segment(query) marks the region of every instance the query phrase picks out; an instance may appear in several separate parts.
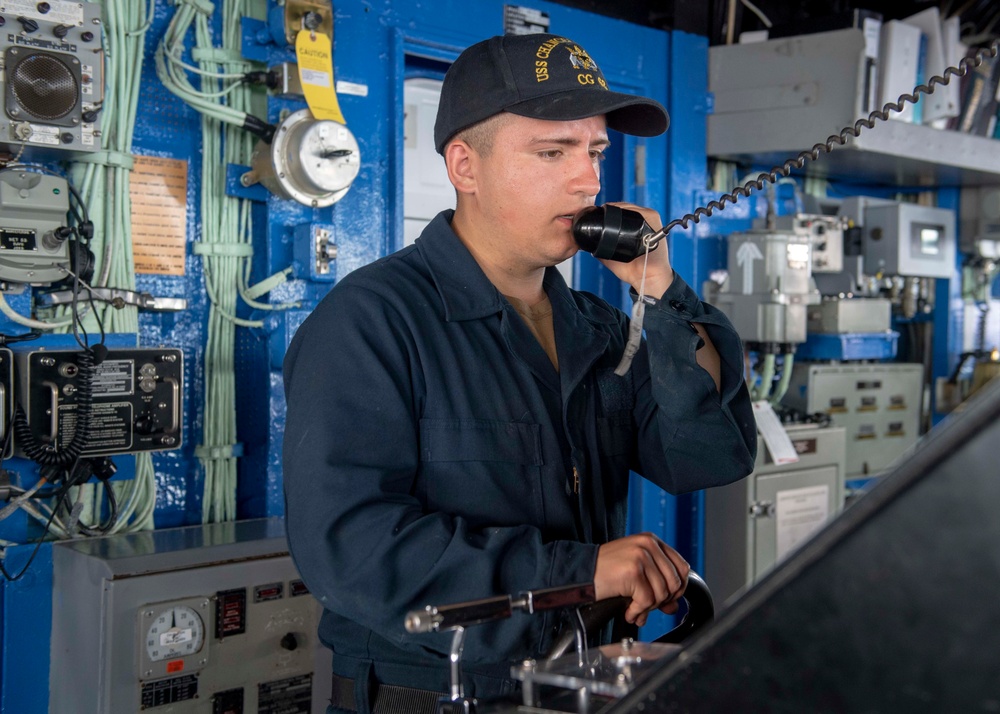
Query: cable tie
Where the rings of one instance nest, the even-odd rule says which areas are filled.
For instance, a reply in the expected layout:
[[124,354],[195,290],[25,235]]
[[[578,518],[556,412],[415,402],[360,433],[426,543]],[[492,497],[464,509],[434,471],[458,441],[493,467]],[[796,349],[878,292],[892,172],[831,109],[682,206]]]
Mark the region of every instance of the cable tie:
[[176,0],[176,4],[179,5],[186,4],[191,6],[191,7],[207,16],[211,16],[214,12],[215,6],[207,0]]
[[103,150],[90,154],[82,155],[78,157],[74,157],[74,161],[82,163],[92,163],[114,168],[123,168],[130,171],[134,168],[134,158],[132,154],[111,150]]
[[237,442],[237,443],[225,445],[200,445],[196,446],[194,452],[196,457],[205,460],[212,460],[234,458],[242,458],[244,451],[243,443]]
[[201,62],[212,62],[218,64],[243,64],[247,69],[252,65],[241,54],[238,50],[221,48],[209,48],[193,48],[191,51],[191,56],[193,60]]
[[193,242],[193,253],[197,255],[210,256],[237,257],[251,257],[253,253],[252,245],[245,243],[218,243],[202,242]]

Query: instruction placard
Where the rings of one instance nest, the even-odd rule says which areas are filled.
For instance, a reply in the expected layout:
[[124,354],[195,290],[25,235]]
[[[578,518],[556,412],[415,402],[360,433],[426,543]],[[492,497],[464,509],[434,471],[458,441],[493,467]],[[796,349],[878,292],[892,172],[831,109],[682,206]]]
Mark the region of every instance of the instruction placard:
[[780,560],[825,524],[830,515],[829,502],[829,485],[818,486],[778,491],[776,501],[776,526],[777,534],[776,559]]
[[183,276],[185,272],[186,223],[187,205],[187,162],[183,160],[149,156],[134,156],[134,167],[130,175],[130,195],[132,206],[132,239],[136,273]]

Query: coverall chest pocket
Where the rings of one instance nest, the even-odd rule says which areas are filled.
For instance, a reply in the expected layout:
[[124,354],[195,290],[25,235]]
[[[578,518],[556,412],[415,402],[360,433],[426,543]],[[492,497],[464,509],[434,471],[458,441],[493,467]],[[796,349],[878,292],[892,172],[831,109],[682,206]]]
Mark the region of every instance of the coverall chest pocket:
[[541,525],[543,511],[542,504],[540,427],[536,424],[473,419],[420,419],[420,455],[421,465],[418,487],[430,511],[440,511],[467,519],[473,527],[531,524]]

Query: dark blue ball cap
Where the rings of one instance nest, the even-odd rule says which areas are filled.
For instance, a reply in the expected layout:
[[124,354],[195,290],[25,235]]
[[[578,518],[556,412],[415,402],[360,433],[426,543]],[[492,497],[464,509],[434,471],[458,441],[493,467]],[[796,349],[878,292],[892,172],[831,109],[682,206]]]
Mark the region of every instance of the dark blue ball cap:
[[443,83],[435,128],[435,147],[442,154],[448,141],[465,128],[504,111],[523,116],[547,120],[575,120],[606,114],[608,127],[617,131],[638,136],[655,136],[664,132],[669,124],[668,113],[662,105],[649,98],[611,91],[603,74],[594,60],[579,44],[557,34],[497,35],[468,47],[449,68]]

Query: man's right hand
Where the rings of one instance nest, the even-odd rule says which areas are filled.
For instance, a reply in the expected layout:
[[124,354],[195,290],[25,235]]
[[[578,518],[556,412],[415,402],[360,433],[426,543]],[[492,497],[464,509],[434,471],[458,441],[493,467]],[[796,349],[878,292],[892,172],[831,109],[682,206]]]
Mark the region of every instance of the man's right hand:
[[678,608],[678,601],[685,591],[690,567],[680,554],[652,533],[641,533],[609,542],[599,547],[594,579],[596,599],[600,600],[618,596],[630,597],[631,601],[625,613],[625,620],[640,626],[644,625],[650,611],[658,609],[668,614],[676,612]]

